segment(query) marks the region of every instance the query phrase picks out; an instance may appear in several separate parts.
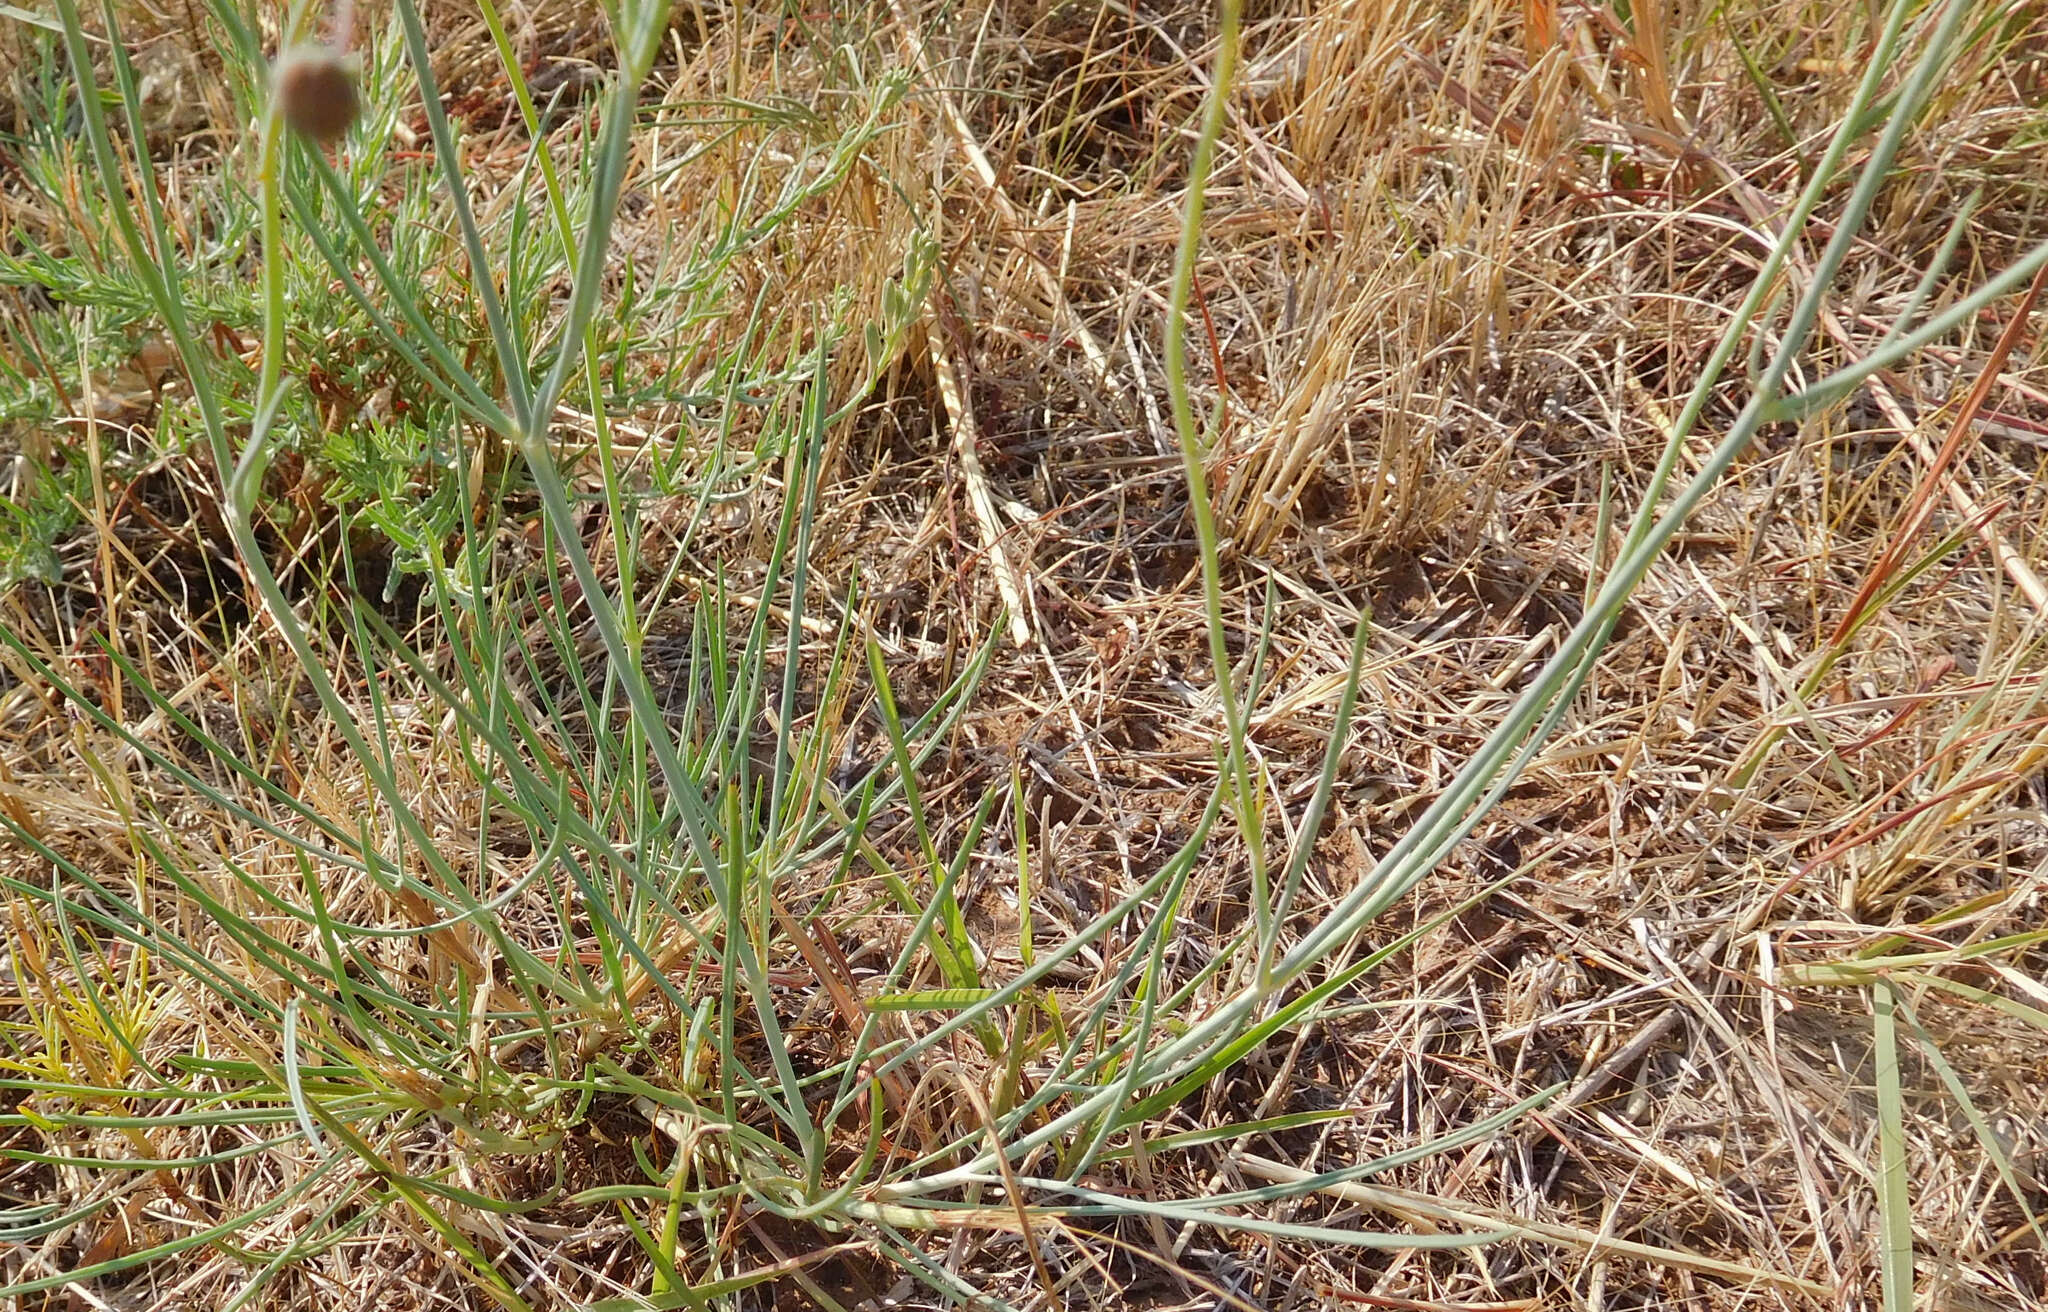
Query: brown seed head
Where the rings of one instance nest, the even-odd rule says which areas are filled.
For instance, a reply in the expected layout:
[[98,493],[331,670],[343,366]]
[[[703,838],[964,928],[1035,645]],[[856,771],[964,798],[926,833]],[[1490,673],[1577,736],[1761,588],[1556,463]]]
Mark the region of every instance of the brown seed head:
[[332,143],[344,134],[360,113],[360,101],[350,60],[326,45],[307,45],[283,52],[274,63],[274,92],[284,119],[293,130],[319,143]]

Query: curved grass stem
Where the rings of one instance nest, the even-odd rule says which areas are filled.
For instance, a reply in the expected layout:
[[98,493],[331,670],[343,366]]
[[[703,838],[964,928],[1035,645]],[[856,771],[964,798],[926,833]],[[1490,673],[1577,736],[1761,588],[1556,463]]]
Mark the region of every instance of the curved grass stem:
[[1206,195],[1240,50],[1241,0],[1225,0],[1221,5],[1216,60],[1191,164],[1164,330],[1165,379],[1198,545],[1215,696],[1226,726],[1224,780],[1250,865],[1252,912],[1256,929],[1255,986],[1262,994],[1270,987],[1269,964],[1278,929],[1265,850],[1261,782],[1247,751],[1248,713],[1237,699],[1223,611],[1220,540],[1205,466],[1217,427],[1214,418],[1204,431],[1195,418],[1186,367],[1188,314],[1199,256]]

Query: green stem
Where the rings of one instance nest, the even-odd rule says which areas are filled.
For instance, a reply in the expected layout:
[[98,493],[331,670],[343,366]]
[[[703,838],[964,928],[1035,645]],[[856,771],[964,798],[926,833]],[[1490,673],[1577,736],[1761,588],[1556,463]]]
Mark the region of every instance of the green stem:
[[1246,847],[1251,870],[1253,914],[1257,930],[1256,989],[1263,994],[1268,984],[1269,964],[1277,930],[1265,850],[1259,787],[1246,752],[1247,718],[1235,695],[1223,613],[1219,539],[1205,466],[1209,445],[1194,416],[1186,369],[1187,314],[1199,252],[1206,188],[1226,113],[1228,96],[1239,55],[1240,0],[1222,0],[1216,64],[1190,169],[1183,221],[1170,292],[1164,338],[1166,382],[1198,544],[1210,650],[1216,694],[1226,725],[1226,772],[1233,814]]

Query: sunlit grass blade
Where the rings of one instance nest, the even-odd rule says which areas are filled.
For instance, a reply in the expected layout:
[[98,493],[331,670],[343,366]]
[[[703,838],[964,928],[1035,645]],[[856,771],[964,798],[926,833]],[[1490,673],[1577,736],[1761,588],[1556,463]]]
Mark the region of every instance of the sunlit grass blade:
[[[496,262],[491,259],[468,199],[469,188],[462,171],[461,152],[445,112],[421,20],[412,0],[399,0],[394,9],[404,29],[405,42],[446,191],[470,264],[471,284],[481,304],[498,356],[499,376],[508,399],[515,433],[532,432],[535,422],[535,394],[494,283]],[[645,73],[645,64],[623,76],[624,84],[637,88]],[[633,6],[628,20],[640,17],[642,6]]]
[[1877,1176],[1877,1211],[1881,1235],[1879,1244],[1881,1301],[1886,1312],[1907,1312],[1914,1307],[1914,1252],[1910,1171],[1904,1128],[1904,1098],[1901,1084],[1895,998],[1889,981],[1880,981],[1871,990],[1874,1029],[1873,1048],[1876,1071],[1875,1095],[1879,1157]]

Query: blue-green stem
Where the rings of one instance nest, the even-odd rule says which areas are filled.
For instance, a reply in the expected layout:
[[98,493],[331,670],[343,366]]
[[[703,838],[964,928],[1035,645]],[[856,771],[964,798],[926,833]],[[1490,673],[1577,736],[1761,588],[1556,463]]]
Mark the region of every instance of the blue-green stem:
[[1256,928],[1255,987],[1262,996],[1269,986],[1269,965],[1278,927],[1265,851],[1261,782],[1247,754],[1248,718],[1236,695],[1222,602],[1220,543],[1205,465],[1215,422],[1206,434],[1195,419],[1187,374],[1187,315],[1200,248],[1206,189],[1226,114],[1229,91],[1238,59],[1241,16],[1240,0],[1221,3],[1217,55],[1189,174],[1181,233],[1169,295],[1164,340],[1166,383],[1197,540],[1215,693],[1225,724],[1225,780],[1250,867],[1252,913]]

